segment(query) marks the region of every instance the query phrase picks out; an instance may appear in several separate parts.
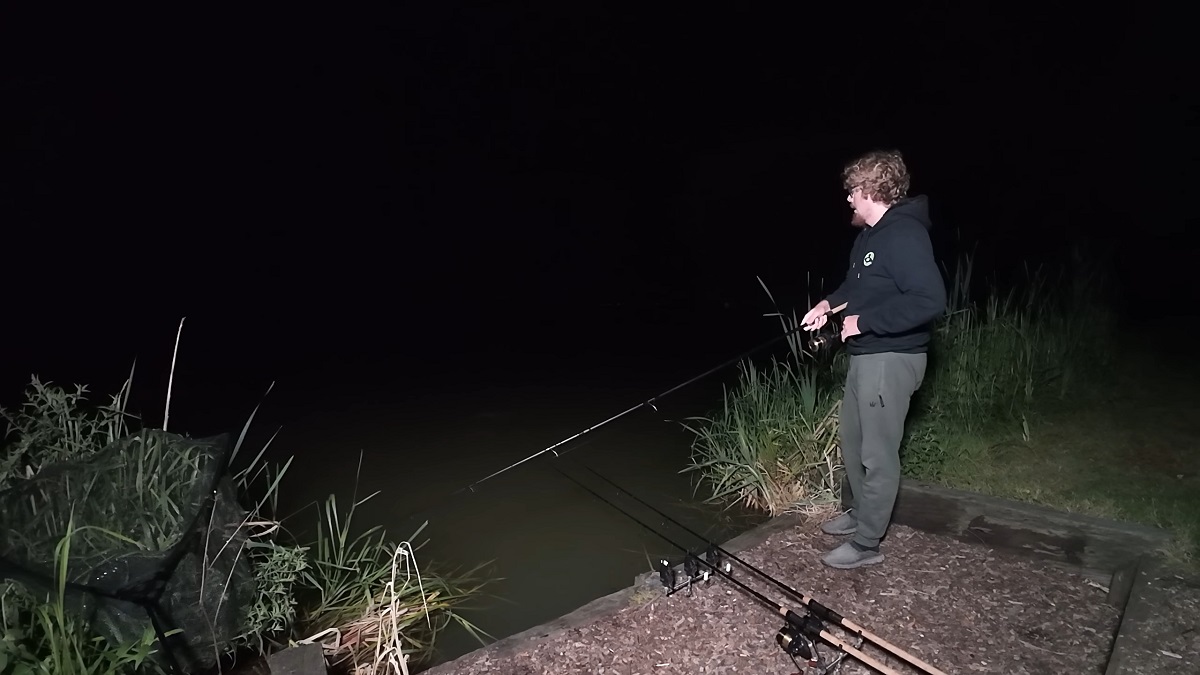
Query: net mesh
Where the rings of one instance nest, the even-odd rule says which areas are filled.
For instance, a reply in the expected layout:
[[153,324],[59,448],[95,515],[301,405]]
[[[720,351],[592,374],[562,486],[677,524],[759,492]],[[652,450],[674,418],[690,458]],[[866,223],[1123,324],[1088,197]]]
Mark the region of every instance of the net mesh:
[[228,434],[197,440],[159,430],[144,430],[115,442],[85,461],[52,465],[0,492],[0,572],[39,593],[56,592],[60,572],[65,575],[64,607],[86,621],[96,633],[115,643],[135,643],[149,628],[170,634],[157,657],[189,670],[212,667],[241,633],[248,607],[254,602],[255,580],[246,552],[246,516],[226,471],[231,446]]

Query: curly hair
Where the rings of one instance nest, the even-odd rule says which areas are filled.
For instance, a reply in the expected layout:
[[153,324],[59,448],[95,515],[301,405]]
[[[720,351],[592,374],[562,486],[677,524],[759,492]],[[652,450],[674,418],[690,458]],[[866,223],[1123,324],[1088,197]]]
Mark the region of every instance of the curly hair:
[[910,184],[910,177],[901,153],[895,150],[876,150],[859,157],[845,166],[842,173],[843,187],[848,190],[861,187],[864,196],[889,206],[907,195]]

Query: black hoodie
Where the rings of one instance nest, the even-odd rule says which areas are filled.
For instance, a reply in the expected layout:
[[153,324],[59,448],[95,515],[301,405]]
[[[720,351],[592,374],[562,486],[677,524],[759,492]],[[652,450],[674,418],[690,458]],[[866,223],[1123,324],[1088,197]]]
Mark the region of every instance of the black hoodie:
[[933,322],[945,312],[947,297],[945,284],[935,261],[928,231],[932,227],[926,197],[922,195],[897,201],[873,227],[865,227],[856,238],[850,254],[850,266],[845,280],[827,299],[832,308],[848,302],[840,316],[859,315],[858,328],[862,334],[849,338],[846,346],[848,354],[855,355],[884,352],[921,353],[927,351]]

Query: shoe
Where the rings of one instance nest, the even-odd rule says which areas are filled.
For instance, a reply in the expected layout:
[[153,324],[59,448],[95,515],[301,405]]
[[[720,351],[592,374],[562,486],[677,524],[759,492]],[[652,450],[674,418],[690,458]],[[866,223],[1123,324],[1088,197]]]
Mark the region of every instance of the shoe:
[[883,554],[878,551],[861,551],[854,547],[851,542],[846,542],[823,556],[821,560],[827,566],[839,569],[853,569],[865,565],[878,563],[884,560]]
[[844,535],[856,533],[857,524],[857,520],[850,512],[846,512],[834,519],[826,522],[821,525],[821,530],[826,533],[832,535]]

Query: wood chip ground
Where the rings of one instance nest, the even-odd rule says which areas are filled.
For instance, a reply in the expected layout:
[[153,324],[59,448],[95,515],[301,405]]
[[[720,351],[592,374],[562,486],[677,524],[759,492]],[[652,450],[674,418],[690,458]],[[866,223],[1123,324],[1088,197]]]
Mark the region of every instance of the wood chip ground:
[[1139,581],[1138,597],[1133,598],[1127,612],[1134,620],[1121,628],[1120,654],[1118,659],[1120,675],[1195,675],[1200,672],[1200,582],[1162,569],[1154,569],[1154,573]]
[[[822,534],[815,522],[771,534],[765,541],[735,555],[847,617],[873,634],[949,673],[1074,674],[1103,673],[1121,617],[1120,609],[1106,602],[1107,589],[1083,576],[1017,554],[966,543],[901,526],[893,526],[882,548],[887,558],[880,564],[849,571],[831,570],[820,563],[819,556],[845,539]],[[801,672],[774,640],[784,620],[770,608],[726,580],[665,598],[655,578],[626,605],[582,626],[558,630],[544,637],[487,647],[432,669],[439,675],[501,675],[568,674],[642,675]],[[1181,658],[1158,655],[1164,668],[1196,665],[1197,594],[1183,593],[1172,602],[1191,615],[1168,622],[1179,639],[1159,644]],[[733,577],[779,604],[802,611],[798,601],[734,562]],[[866,643],[863,649],[900,673],[921,672]],[[877,672],[847,657],[840,672],[849,675]],[[1150,670],[1144,672],[1200,672],[1199,670]],[[828,657],[836,654],[832,647],[821,645]],[[829,632],[845,636],[838,628],[828,627]]]

